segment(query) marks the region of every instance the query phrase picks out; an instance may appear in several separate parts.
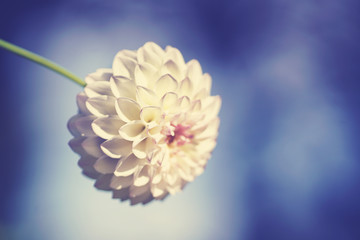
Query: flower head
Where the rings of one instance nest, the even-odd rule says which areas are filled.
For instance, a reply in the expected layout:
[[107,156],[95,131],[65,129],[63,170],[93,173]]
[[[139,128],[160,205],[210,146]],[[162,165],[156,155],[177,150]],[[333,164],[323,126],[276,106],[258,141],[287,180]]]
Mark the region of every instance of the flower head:
[[198,60],[192,60],[186,63],[178,49],[169,46],[164,50],[150,41],[136,51],[125,50],[118,52],[114,59],[112,69],[99,69],[94,73],[88,75],[85,80],[87,84],[82,92],[77,95],[77,102],[80,112],[69,120],[68,126],[74,137],[69,143],[73,150],[80,154],[79,166],[83,169],[84,174],[96,180],[95,185],[98,189],[113,191],[113,197],[123,200],[130,199],[131,204],[146,203],[154,199],[164,199],[169,193],[173,194],[179,191],[189,182],[193,181],[195,177],[202,173],[216,144],[219,122],[218,113],[221,103],[220,96],[210,96],[211,78],[209,74],[203,74]]

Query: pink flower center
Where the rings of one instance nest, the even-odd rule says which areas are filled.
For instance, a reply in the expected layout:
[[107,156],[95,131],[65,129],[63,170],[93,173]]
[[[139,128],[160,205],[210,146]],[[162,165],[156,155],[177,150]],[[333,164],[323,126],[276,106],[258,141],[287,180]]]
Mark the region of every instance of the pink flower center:
[[190,126],[185,126],[181,124],[176,124],[178,125],[171,124],[171,127],[166,128],[164,132],[163,130],[163,134],[166,135],[166,139],[165,140],[168,145],[175,146],[181,146],[187,143],[190,143],[193,138],[193,134],[192,134],[189,132]]

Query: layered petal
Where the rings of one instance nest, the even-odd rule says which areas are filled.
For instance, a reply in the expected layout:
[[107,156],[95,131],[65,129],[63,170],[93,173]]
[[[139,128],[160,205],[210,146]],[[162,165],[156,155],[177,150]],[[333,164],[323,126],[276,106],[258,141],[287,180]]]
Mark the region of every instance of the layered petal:
[[115,104],[116,111],[120,119],[125,122],[129,122],[131,121],[140,119],[140,110],[141,108],[139,104],[135,101],[128,98],[123,97],[116,99],[116,106]]
[[89,112],[94,115],[98,117],[108,116],[109,115],[114,115],[116,114],[115,105],[115,98],[111,96],[108,96],[103,95],[95,97],[89,98],[88,98],[85,105]]
[[131,142],[124,139],[118,136],[116,136],[106,141],[101,144],[101,150],[108,156],[112,158],[117,158],[124,157],[128,156],[131,152],[131,148],[132,144]]
[[134,174],[137,169],[139,168],[140,160],[133,154],[132,154],[127,157],[122,159],[117,166],[114,173],[115,176],[121,176],[125,177]]
[[222,99],[218,96],[210,96],[212,80],[210,75],[202,72],[201,64],[196,60],[192,60],[186,63],[180,51],[173,47],[169,46],[164,50],[155,43],[149,42],[136,51],[124,50],[117,53],[114,59],[112,69],[99,69],[85,78],[86,85],[83,91],[77,95],[78,114],[71,118],[68,123],[68,128],[74,137],[69,143],[70,147],[81,156],[78,163],[86,176],[95,179],[95,187],[99,189],[113,192],[113,198],[123,201],[129,200],[132,205],[140,203],[145,204],[155,199],[160,201],[170,194],[174,194],[182,190],[187,183],[192,181],[203,172],[206,165],[216,144],[220,120],[218,116]]
[[92,131],[98,136],[104,139],[109,139],[118,135],[119,130],[121,126],[122,126],[126,123],[118,118],[119,117],[113,116],[108,116],[104,117],[101,117],[97,118],[91,122]]

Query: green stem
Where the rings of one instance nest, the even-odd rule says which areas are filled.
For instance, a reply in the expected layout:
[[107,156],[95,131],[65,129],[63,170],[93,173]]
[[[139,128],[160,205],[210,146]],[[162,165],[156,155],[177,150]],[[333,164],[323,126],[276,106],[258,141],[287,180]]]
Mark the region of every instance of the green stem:
[[82,86],[85,86],[86,84],[83,80],[67,70],[59,65],[41,56],[24,49],[1,39],[0,40],[0,47],[1,47],[20,56],[28,59],[34,62],[44,66],[49,69],[54,71],[64,76],[78,84]]

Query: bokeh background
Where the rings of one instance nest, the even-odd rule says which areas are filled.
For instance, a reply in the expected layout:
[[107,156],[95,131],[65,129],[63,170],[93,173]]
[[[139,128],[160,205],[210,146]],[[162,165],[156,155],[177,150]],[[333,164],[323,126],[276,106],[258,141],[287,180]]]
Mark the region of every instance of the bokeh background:
[[143,239],[201,240],[324,239],[360,239],[360,107],[359,83],[360,73],[360,2],[355,0],[293,0],[212,1],[208,0],[135,0],[60,0],[2,0],[0,4],[0,37],[51,59],[82,77],[102,67],[110,67],[115,53],[122,49],[137,49],[148,41],[154,41],[163,47],[171,45],[180,49],[187,61],[193,58],[199,59],[204,71],[214,76],[212,93],[222,95],[221,125],[218,144],[204,174],[186,187],[184,191],[161,202],[153,202],[149,205],[130,207],[128,202],[112,201],[110,193],[96,190],[91,180],[82,175],[77,163],[79,157],[66,145],[71,136],[66,128],[67,120],[76,113],[75,95],[82,89],[68,80],[19,57],[0,49],[0,154],[0,239],[52,240]]

